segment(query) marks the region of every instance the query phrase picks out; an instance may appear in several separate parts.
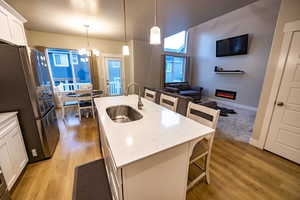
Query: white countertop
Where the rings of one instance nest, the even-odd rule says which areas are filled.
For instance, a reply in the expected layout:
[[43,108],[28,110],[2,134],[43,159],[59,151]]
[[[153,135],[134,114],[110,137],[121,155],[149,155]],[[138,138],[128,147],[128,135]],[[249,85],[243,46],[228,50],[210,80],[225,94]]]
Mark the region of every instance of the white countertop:
[[[99,118],[101,121],[117,167],[121,167],[130,163],[175,146],[212,133],[214,130],[197,122],[192,120],[152,102],[142,98],[144,106],[142,110],[138,110],[137,105],[138,99],[137,95],[131,95],[127,96],[103,97],[94,99],[98,110]],[[128,105],[134,108],[143,115],[143,118],[139,120],[126,123],[117,123],[111,120],[106,112],[106,108],[114,105]]]
[[0,124],[10,118],[18,113],[19,112],[8,112],[4,113],[0,113]]

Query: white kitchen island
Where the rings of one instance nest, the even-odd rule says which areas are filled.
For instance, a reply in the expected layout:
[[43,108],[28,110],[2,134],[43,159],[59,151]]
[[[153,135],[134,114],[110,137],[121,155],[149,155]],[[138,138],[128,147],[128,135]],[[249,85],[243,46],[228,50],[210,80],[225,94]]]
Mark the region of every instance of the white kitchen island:
[[[100,131],[101,145],[113,198],[116,200],[184,200],[186,197],[186,192],[188,176],[189,159],[195,144],[201,138],[214,133],[214,130],[154,103],[143,98],[142,99],[144,106],[142,110],[138,110],[137,106],[138,98],[135,94],[130,96],[103,97],[95,99],[95,103],[97,108]],[[112,121],[105,109],[117,105],[127,105],[137,110],[144,118],[126,123],[119,123]]]

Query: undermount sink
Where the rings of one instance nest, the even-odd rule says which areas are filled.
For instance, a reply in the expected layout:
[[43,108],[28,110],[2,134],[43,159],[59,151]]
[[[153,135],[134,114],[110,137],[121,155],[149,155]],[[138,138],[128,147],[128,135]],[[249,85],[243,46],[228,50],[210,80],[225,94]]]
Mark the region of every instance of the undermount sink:
[[118,123],[123,123],[130,122],[142,119],[143,117],[140,113],[133,108],[129,106],[125,105],[117,105],[119,106],[115,106],[109,107],[106,109],[106,111],[111,120]]

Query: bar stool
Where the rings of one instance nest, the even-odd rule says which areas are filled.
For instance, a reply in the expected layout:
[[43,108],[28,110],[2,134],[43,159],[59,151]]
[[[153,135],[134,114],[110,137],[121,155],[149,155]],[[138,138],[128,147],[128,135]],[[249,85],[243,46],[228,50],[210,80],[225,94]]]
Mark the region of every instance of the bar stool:
[[161,94],[160,99],[160,105],[173,111],[176,112],[178,102],[178,98],[163,94]]
[[145,97],[146,99],[151,101],[155,103],[156,93],[157,92],[147,89],[145,89],[144,95],[144,99]]
[[[209,171],[211,155],[212,146],[214,137],[214,133],[202,139],[194,146],[192,154],[190,158],[190,164],[194,164],[195,165],[204,171],[188,184],[187,190],[191,189],[194,185],[204,177],[206,177],[206,181],[208,185],[210,182],[210,176]],[[216,129],[218,118],[219,118],[220,110],[217,110],[213,109],[197,104],[190,102],[189,103],[187,111],[187,117],[196,121],[202,124],[211,128]],[[203,158],[204,156],[205,158],[205,162],[204,167],[201,166],[195,162]]]

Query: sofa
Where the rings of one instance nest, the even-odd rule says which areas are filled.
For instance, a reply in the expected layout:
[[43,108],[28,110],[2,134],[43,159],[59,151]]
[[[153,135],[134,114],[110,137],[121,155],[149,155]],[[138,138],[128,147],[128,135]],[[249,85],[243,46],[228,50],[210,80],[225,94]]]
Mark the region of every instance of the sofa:
[[181,82],[179,83],[166,83],[165,86],[164,90],[167,92],[176,93],[180,95],[181,95],[193,98],[193,101],[200,100],[202,95],[202,92],[203,88],[198,86],[190,86],[188,82]]

